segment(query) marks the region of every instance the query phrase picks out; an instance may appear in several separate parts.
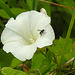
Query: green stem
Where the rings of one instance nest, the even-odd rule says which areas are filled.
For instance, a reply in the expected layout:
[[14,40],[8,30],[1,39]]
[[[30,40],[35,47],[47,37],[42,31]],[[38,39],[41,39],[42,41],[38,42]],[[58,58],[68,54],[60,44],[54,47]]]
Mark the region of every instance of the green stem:
[[62,53],[59,64],[57,68],[57,72],[56,75],[60,75],[62,66],[63,64],[63,53]]
[[64,52],[66,48],[68,40],[70,37],[73,26],[75,17],[75,10],[74,10],[70,23],[69,27],[67,32],[65,45],[63,49],[62,48],[62,52],[59,64],[57,68],[57,74],[55,75],[61,75],[61,71],[64,59]]
[[75,9],[74,12],[72,16],[70,24],[68,30],[66,37],[66,38],[70,38],[71,31],[73,27],[75,16]]
[[35,0],[34,3],[34,9],[37,11],[38,6],[39,2],[39,0]]

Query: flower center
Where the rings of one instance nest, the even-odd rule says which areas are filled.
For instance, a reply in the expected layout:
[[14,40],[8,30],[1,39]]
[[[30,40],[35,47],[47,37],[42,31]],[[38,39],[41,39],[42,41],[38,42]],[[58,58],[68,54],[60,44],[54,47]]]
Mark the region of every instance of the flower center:
[[34,43],[36,41],[32,38],[29,39],[31,43]]

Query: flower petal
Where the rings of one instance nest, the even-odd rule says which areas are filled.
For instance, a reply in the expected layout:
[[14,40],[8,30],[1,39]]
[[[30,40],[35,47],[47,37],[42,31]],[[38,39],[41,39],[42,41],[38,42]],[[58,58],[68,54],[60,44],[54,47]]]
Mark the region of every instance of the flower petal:
[[52,43],[55,38],[55,35],[53,30],[51,26],[52,25],[49,25],[44,28],[44,32],[41,34],[43,35],[39,34],[40,35],[36,42],[37,46],[37,47],[42,48],[42,47],[52,45],[54,43]]
[[45,14],[34,11],[30,11],[30,23],[32,27],[33,30],[35,26],[35,28],[39,26],[40,26],[44,27],[49,24],[51,20],[50,21],[50,17],[47,17]]
[[52,42],[55,38],[55,34],[53,29],[49,23],[44,29],[44,35],[41,37],[44,37],[50,39]]
[[[27,59],[31,59],[37,48],[37,47],[41,48],[45,46],[52,45],[53,40],[55,39],[55,35],[53,30],[50,24],[49,24],[51,20],[49,16],[47,16],[47,14],[45,10],[43,9],[42,8],[42,12],[38,12],[33,10],[32,11],[24,12],[17,16],[15,20],[13,19],[15,18],[11,18],[7,23],[5,26],[6,26],[1,36],[1,40],[4,45],[3,47],[4,51],[8,52],[6,53],[10,52],[17,58],[22,61],[25,61]],[[44,30],[43,32],[41,31]]]
[[2,33],[1,38],[1,40],[3,44],[14,41],[18,41],[21,42],[26,45],[31,43],[26,39],[26,38],[21,36],[21,35],[10,29],[6,27]]
[[[50,23],[50,17],[49,17],[42,13],[40,13],[36,11],[32,11],[28,12],[24,12],[17,16],[15,21],[13,18],[10,19],[6,25],[6,27],[16,32],[22,36],[28,38],[26,39],[32,38],[37,39],[38,36],[37,31],[37,30],[46,26]],[[35,37],[35,35],[36,35],[36,36]]]
[[28,33],[26,34],[30,33],[30,30],[29,23],[30,25],[29,20],[29,12],[24,12],[22,13],[16,17],[16,20],[20,27],[20,29],[21,29],[26,33],[24,34]]
[[52,41],[48,40],[50,39],[45,38],[41,37],[43,38],[38,38],[38,40],[36,42],[38,48],[43,48],[41,47],[52,45]]
[[36,50],[37,46],[36,48],[36,45],[28,45],[26,46],[24,45],[20,42],[9,42],[11,43],[6,43],[3,47],[3,48],[7,53],[10,52],[17,58],[22,61],[25,61],[27,59],[31,59],[33,55]]
[[9,42],[11,43],[6,43],[3,47],[3,48],[7,53],[10,52],[17,58],[22,61],[26,60],[26,53],[25,46],[23,45],[19,42]]
[[[29,13],[27,12],[21,13],[24,14],[20,16],[22,16],[20,20],[18,17],[18,15],[15,21],[12,17],[8,22],[7,21],[6,27],[12,30],[21,35],[21,36],[27,38],[25,39],[30,39],[28,38],[32,37],[32,35],[30,31],[30,28],[28,27],[29,25]],[[22,17],[23,17],[23,18],[22,19]]]
[[36,11],[30,11],[30,24],[32,33],[35,39],[36,37],[37,39],[38,35],[37,33],[38,29],[41,29],[49,24],[51,20],[49,19],[51,18],[42,13],[40,13]]
[[[35,37],[33,33],[34,28],[35,24],[35,22],[37,22],[38,19],[39,20],[36,15],[36,17],[32,16],[35,15],[36,12],[35,10],[35,13],[32,14],[31,11],[29,12],[24,12],[19,15],[16,17],[16,20],[20,25],[21,23],[24,29],[23,30],[25,31],[25,35],[29,36],[28,39],[31,38],[35,39]],[[36,36],[37,37],[38,37],[37,32],[35,32]],[[36,20],[34,22],[34,20],[35,18]],[[37,11],[37,13],[38,13],[38,12]],[[33,19],[33,18],[34,18],[34,19]]]
[[[23,33],[23,31],[20,26],[17,22],[17,21],[13,19],[15,18],[10,18],[6,25],[5,26],[10,29],[16,32],[17,33],[22,35]],[[21,31],[21,32],[20,33],[20,31]]]
[[26,57],[27,59],[31,59],[33,56],[33,55],[37,49],[37,47],[35,43],[34,44],[26,46]]

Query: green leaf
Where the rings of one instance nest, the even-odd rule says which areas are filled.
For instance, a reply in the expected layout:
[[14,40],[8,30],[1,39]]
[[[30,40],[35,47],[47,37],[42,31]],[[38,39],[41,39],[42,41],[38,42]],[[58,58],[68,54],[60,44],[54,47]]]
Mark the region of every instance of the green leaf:
[[14,58],[12,54],[11,53],[7,53],[1,49],[0,50],[0,66],[2,67],[6,66],[10,66],[11,62],[13,59]]
[[16,4],[16,0],[8,0],[8,4],[13,7],[14,7],[18,6]]
[[25,0],[19,0],[19,3],[20,7],[24,8],[26,10],[29,8],[26,6],[27,4],[26,5]]
[[[17,8],[12,8],[10,9],[12,13],[16,16],[20,14],[21,13],[27,11],[25,9]],[[11,18],[10,17],[3,9],[0,9],[0,17],[7,19]]]
[[34,55],[32,59],[32,64],[31,69],[39,69],[42,62],[45,58],[46,57],[42,54],[40,53],[38,54],[34,54]]
[[11,8],[12,13],[16,16],[23,12],[26,12],[26,10],[21,8]]
[[0,71],[0,75],[4,75],[1,73]]
[[[10,67],[13,68],[14,68],[23,62],[24,61],[21,61],[16,58],[15,57],[11,63]],[[15,62],[16,62],[16,63],[15,64]]]
[[0,1],[0,6],[10,17],[14,17],[15,19],[15,16],[11,11],[9,7],[2,1]]
[[65,0],[63,1],[64,5],[71,7],[75,7],[75,1],[73,0]]
[[26,0],[27,3],[30,10],[34,9],[33,8],[33,1],[35,0]]
[[[48,49],[56,55],[61,55],[63,49],[65,44],[66,39],[64,39],[60,37],[60,39],[59,40],[55,40],[53,45],[51,46],[53,47],[48,47]],[[72,51],[72,41],[73,43],[72,39],[69,38],[67,43],[66,48],[64,52],[66,53],[70,51],[71,49]]]
[[0,0],[1,1],[5,2],[4,3],[8,1],[6,0]]
[[33,72],[32,73],[36,72],[36,75],[40,75],[38,74],[41,73],[43,75],[50,70],[52,58],[52,53],[49,51],[48,50],[45,57],[42,53],[36,54],[34,55],[32,59],[32,64],[31,68]]
[[7,19],[11,18],[10,17],[3,9],[0,9],[0,17]]
[[43,75],[49,71],[51,67],[51,63],[53,54],[49,51],[47,51],[46,56],[46,57],[42,62],[40,67],[40,71],[42,74]]
[[35,75],[33,73],[29,73],[28,75]]
[[28,75],[28,74],[19,70],[16,70],[9,67],[5,67],[1,69],[3,70],[0,72],[4,75]]
[[74,57],[75,57],[75,50],[72,50],[71,54],[71,58]]
[[1,65],[0,68],[0,75],[2,75],[1,70]]

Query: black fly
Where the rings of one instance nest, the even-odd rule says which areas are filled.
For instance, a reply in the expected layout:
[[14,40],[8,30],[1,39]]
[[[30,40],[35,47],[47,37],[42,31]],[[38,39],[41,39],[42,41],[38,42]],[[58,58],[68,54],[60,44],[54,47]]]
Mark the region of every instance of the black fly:
[[44,29],[42,30],[37,30],[41,32],[39,33],[42,37],[42,33],[43,34],[45,30]]

